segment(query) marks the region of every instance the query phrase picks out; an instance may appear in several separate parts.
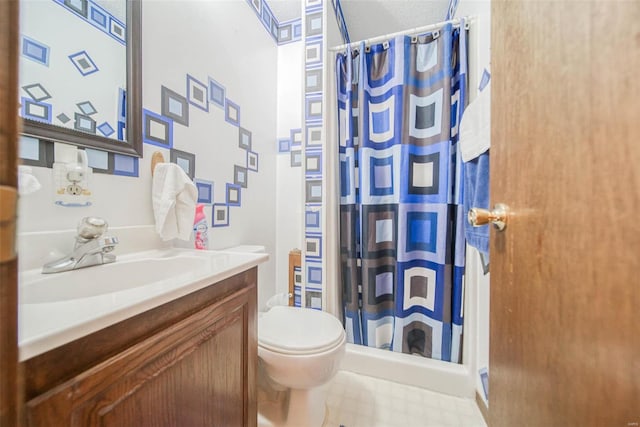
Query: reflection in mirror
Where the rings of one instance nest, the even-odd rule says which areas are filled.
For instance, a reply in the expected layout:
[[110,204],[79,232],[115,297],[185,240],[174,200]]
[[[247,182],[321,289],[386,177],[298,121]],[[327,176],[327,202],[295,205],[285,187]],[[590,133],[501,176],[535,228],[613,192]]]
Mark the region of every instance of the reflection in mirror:
[[20,0],[20,77],[19,81],[20,101],[19,115],[24,119],[23,133],[41,138],[141,156],[140,124],[140,0]]

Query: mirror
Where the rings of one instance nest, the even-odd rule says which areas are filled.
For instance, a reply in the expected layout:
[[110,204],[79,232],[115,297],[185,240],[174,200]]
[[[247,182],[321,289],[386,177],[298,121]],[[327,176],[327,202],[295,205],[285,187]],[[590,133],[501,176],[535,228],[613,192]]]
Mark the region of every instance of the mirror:
[[142,157],[141,88],[141,0],[20,0],[20,39],[19,114],[23,120],[23,134],[39,138]]

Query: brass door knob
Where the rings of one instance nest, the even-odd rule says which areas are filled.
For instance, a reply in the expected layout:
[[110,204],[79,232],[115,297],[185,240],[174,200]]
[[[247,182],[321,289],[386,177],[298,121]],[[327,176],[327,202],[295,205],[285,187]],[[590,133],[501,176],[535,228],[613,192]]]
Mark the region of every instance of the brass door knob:
[[479,208],[471,208],[468,213],[468,221],[472,226],[477,227],[491,223],[492,223],[497,230],[502,231],[506,228],[509,208],[503,204],[496,204],[491,211]]

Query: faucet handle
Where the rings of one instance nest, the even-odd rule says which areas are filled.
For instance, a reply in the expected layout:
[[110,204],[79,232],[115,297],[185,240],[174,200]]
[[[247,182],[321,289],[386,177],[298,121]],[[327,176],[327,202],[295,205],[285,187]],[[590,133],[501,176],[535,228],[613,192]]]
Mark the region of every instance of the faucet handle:
[[78,236],[84,239],[94,239],[100,236],[107,231],[108,227],[108,223],[102,218],[98,217],[85,217],[80,220],[77,228]]

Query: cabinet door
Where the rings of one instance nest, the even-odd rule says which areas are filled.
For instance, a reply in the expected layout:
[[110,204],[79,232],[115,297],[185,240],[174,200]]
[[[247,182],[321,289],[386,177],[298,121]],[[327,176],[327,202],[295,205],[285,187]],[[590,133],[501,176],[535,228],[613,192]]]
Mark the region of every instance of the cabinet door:
[[256,416],[250,393],[254,393],[255,370],[248,366],[256,361],[249,353],[255,351],[255,346],[251,345],[249,337],[255,337],[250,292],[244,292],[228,301],[205,308],[182,321],[121,353],[27,403],[29,426],[116,426],[120,427],[169,426],[231,426],[256,425]]

